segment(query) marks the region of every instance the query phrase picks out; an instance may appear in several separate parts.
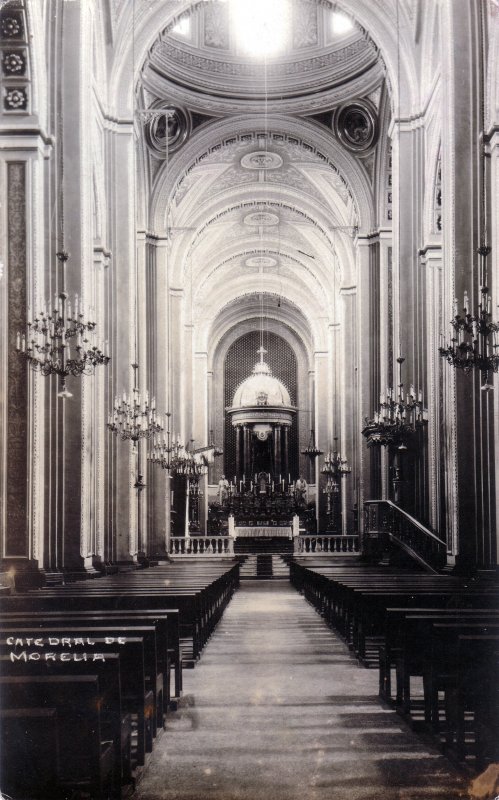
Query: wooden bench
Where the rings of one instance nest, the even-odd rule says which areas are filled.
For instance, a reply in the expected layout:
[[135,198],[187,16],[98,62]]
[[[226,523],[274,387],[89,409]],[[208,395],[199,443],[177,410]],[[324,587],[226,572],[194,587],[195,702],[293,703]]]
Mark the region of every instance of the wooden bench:
[[[173,609],[163,612],[149,609],[139,610],[131,609],[127,611],[109,611],[104,615],[90,611],[41,611],[31,610],[28,616],[23,612],[4,612],[0,627],[4,624],[13,626],[27,619],[29,623],[43,627],[67,620],[76,624],[85,624],[85,620],[91,620],[93,624],[101,626],[145,624],[155,626],[157,641],[158,669],[164,673],[164,686],[165,708],[167,709],[171,697],[180,697],[182,689],[182,661],[180,649],[179,620],[179,614],[178,609]],[[174,686],[172,691],[170,684],[170,675],[172,665],[174,670]]]
[[101,727],[104,738],[113,742],[115,760],[114,775],[115,788],[132,781],[132,723],[130,714],[122,711],[122,701],[120,659],[119,653],[105,653],[100,661],[59,661],[12,661],[9,655],[0,655],[0,673],[4,676],[46,676],[50,675],[59,677],[65,675],[76,677],[80,675],[97,675],[103,698],[101,709]]
[[[105,800],[109,795],[120,796],[120,787],[114,787],[114,753],[113,742],[105,739],[101,730],[100,709],[103,703],[103,693],[100,689],[97,675],[61,676],[33,676],[17,675],[0,677],[0,686],[3,710],[13,710],[40,709],[46,707],[56,709],[59,758],[57,775],[53,777],[57,786],[86,791],[93,797]],[[26,752],[22,748],[29,745],[29,734],[20,738],[19,755],[22,760]],[[30,765],[21,760],[17,765],[19,771],[28,770]]]
[[57,724],[57,708],[43,707],[0,708],[0,771],[3,797],[28,797],[32,800],[45,800],[58,797],[60,790],[58,783],[60,770],[59,739]]
[[[145,646],[143,637],[127,635],[123,644],[107,641],[105,636],[95,634],[102,633],[104,629],[85,628],[81,627],[71,628],[66,626],[61,629],[50,627],[44,631],[43,639],[54,639],[90,637],[94,643],[91,647],[87,645],[74,644],[69,649],[65,644],[50,645],[50,651],[55,653],[60,661],[61,653],[66,653],[71,649],[79,658],[84,651],[91,651],[101,654],[117,652],[120,659],[122,708],[136,718],[137,732],[137,760],[139,765],[145,764],[145,752],[152,752],[156,712],[153,688],[147,688],[144,657]],[[7,635],[4,628],[0,642],[0,651],[3,655],[17,649],[7,642],[12,634]],[[11,633],[17,633],[19,637],[40,636],[40,630],[31,628],[18,628]],[[20,653],[27,648],[20,648],[15,657],[15,664],[20,662]],[[41,653],[46,648],[37,648]],[[69,658],[62,663],[70,663]],[[38,650],[35,646],[31,650]]]

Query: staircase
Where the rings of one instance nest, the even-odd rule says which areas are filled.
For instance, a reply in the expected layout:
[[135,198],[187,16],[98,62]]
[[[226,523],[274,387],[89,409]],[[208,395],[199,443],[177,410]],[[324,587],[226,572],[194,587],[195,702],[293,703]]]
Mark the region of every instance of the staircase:
[[252,554],[246,557],[240,568],[240,576],[241,580],[250,580],[261,579],[265,580],[274,579],[289,580],[289,567],[280,555],[264,553]]

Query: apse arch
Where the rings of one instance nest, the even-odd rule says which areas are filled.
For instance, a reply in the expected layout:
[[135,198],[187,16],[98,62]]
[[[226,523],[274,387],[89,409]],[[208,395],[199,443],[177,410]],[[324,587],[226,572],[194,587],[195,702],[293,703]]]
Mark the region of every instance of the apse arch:
[[[258,318],[249,316],[244,319],[234,320],[211,345],[208,358],[209,390],[209,419],[210,427],[214,432],[215,441],[223,441],[226,430],[225,414],[226,398],[224,379],[224,367],[228,351],[236,341],[250,334],[258,334],[255,339],[259,339]],[[310,419],[308,411],[312,408],[313,362],[310,358],[309,350],[299,334],[283,320],[269,318],[265,333],[284,339],[292,350],[296,361],[296,405],[298,409],[296,416],[296,446],[299,451],[305,448],[308,440]],[[210,481],[215,484],[219,479],[225,466],[215,463]],[[308,476],[306,459],[300,456],[297,468]],[[254,363],[259,359],[255,346]],[[264,347],[266,340],[264,335]]]

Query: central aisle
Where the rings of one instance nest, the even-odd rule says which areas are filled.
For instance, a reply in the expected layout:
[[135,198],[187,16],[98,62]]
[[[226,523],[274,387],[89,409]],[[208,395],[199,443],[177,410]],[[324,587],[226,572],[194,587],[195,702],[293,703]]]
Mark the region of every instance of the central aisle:
[[344,645],[328,628],[308,603],[285,581],[245,582],[230,604],[195,670],[184,671],[184,697],[179,711],[169,715],[167,729],[153,755],[135,796],[141,800],[366,800],[454,800],[465,795],[463,778],[437,751],[428,748],[404,724],[394,712],[379,704],[377,697],[378,672],[359,667]]

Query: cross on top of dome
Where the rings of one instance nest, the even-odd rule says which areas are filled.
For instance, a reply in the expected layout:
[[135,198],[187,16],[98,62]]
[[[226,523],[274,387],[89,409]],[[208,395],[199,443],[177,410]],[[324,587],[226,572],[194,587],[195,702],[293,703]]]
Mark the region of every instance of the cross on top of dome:
[[267,352],[262,345],[257,351],[260,356],[260,360],[253,369],[253,374],[266,374],[271,375],[271,370],[268,364],[264,360],[264,356]]

